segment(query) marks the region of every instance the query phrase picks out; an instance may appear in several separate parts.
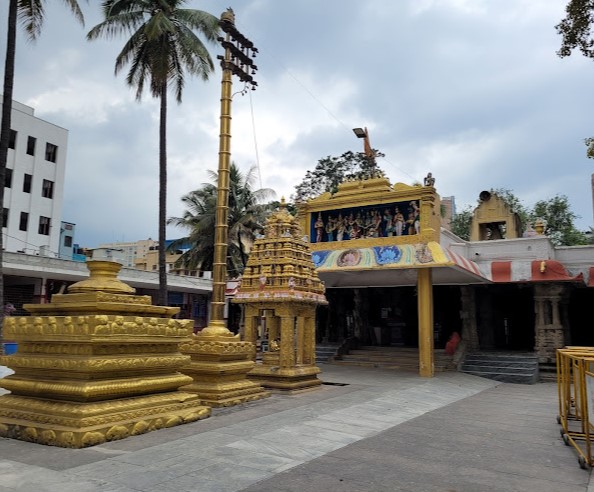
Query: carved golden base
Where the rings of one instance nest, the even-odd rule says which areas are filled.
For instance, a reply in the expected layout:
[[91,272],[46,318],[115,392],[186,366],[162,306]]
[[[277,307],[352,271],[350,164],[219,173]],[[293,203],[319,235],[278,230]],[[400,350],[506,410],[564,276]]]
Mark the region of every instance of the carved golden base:
[[213,407],[228,407],[268,397],[270,393],[266,391],[258,384],[247,379],[247,374],[254,366],[253,357],[255,349],[252,343],[239,341],[239,337],[231,337],[205,336],[200,334],[193,337],[190,342],[185,342],[180,345],[180,351],[185,355],[191,355],[190,365],[180,368],[181,372],[193,378],[194,383],[179,388],[183,391],[197,394],[203,402]]
[[202,381],[183,387],[182,390],[186,392],[196,393],[200,398],[202,402],[212,407],[227,407],[261,399],[270,396],[270,393],[266,391],[258,384],[252,381],[246,380],[237,382],[223,383],[215,380],[208,382]]
[[180,392],[171,392],[162,394],[93,403],[79,403],[45,400],[24,396],[6,395],[0,396],[0,437],[5,437],[48,445],[72,448],[81,448],[100,444],[159,429],[196,421],[210,416],[211,408],[202,405],[197,395]]
[[268,389],[287,391],[294,391],[308,389],[312,389],[320,386],[323,382],[316,377],[322,371],[316,366],[300,366],[289,368],[280,368],[277,366],[270,366],[261,364],[255,366],[248,375],[249,379],[258,383]]

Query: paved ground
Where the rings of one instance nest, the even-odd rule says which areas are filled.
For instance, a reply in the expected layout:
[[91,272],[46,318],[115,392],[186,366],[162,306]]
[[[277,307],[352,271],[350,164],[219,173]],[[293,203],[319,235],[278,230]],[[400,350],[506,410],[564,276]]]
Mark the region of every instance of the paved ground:
[[291,396],[281,395],[238,407],[215,410],[210,419],[81,450],[55,448],[0,438],[0,491],[50,492],[91,491],[131,492],[290,491],[446,491],[545,491],[594,492],[594,486],[588,486],[590,473],[579,468],[575,451],[561,442],[557,420],[556,384],[518,385],[504,384],[459,373],[445,373],[426,380],[413,374],[384,370],[323,365],[322,379],[328,383],[320,389]]

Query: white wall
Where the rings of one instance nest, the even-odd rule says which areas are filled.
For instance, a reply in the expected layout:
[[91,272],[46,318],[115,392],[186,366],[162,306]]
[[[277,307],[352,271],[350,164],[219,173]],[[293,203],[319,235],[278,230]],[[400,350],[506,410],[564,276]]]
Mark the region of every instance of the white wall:
[[[4,237],[4,246],[7,251],[24,251],[31,254],[38,254],[41,248],[50,255],[58,255],[64,188],[65,169],[68,135],[67,130],[35,117],[34,109],[14,101],[13,106],[11,128],[17,132],[15,150],[9,149],[7,167],[13,169],[12,188],[5,188],[4,208],[9,208],[8,227],[3,229]],[[39,216],[49,217],[51,220],[50,235],[38,234]],[[46,142],[58,146],[56,163],[45,160]],[[44,178],[54,183],[53,198],[42,197],[42,185]],[[29,218],[27,231],[19,231],[21,211],[29,213]],[[26,153],[29,135],[36,138],[35,156],[31,156]],[[23,192],[24,174],[33,175],[30,194]]]

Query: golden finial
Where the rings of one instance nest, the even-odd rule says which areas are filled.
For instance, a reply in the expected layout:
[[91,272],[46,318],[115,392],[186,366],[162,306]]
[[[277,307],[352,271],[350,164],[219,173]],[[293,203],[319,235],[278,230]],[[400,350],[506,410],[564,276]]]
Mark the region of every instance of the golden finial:
[[235,17],[233,9],[229,7],[226,11],[221,14],[221,21],[226,22],[227,22],[234,25],[235,21]]

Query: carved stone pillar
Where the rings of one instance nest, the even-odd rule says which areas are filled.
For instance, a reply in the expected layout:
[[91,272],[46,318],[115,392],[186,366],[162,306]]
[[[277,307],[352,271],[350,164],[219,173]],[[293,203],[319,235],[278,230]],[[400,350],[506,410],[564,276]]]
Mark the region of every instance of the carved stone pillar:
[[293,367],[296,363],[295,350],[295,316],[289,315],[285,315],[281,317],[281,333],[280,354],[281,368]]
[[461,306],[460,317],[462,321],[462,329],[461,336],[463,341],[466,345],[467,350],[470,352],[478,351],[480,347],[479,343],[476,313],[476,297],[474,288],[471,286],[462,286],[460,290],[461,294]]
[[306,341],[305,338],[305,320],[302,316],[298,316],[295,327],[296,331],[295,335],[296,339],[295,350],[296,364],[300,365],[303,364],[305,348]]
[[316,356],[315,331],[315,307],[310,316],[304,317],[304,345],[303,364],[315,364],[316,360]]
[[243,340],[253,343],[255,345],[257,341],[257,329],[259,321],[259,310],[252,306],[246,305],[244,309],[245,314]]
[[561,321],[560,307],[564,291],[564,286],[559,284],[536,284],[534,297],[535,307],[535,350],[541,363],[556,363],[556,350],[566,345],[565,334],[566,330]]

